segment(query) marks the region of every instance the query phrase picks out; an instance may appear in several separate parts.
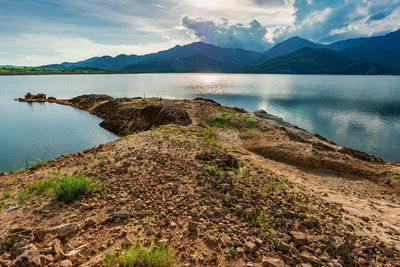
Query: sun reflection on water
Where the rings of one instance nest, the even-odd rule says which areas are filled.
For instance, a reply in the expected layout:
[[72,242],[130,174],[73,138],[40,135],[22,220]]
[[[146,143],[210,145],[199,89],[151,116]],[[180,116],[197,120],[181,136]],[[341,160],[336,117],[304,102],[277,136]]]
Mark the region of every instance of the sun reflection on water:
[[214,74],[198,74],[200,75],[195,75],[192,77],[191,88],[198,94],[213,94],[213,95],[226,93],[226,92],[230,85],[226,78],[222,75]]

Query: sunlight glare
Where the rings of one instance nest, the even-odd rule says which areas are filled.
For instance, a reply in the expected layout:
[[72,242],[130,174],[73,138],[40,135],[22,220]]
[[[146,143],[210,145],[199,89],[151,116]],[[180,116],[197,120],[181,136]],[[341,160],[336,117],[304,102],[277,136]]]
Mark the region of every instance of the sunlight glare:
[[221,75],[209,74],[201,74],[195,76],[195,84],[196,84],[195,88],[194,88],[196,92],[203,94],[219,94],[223,93],[227,86],[226,81]]

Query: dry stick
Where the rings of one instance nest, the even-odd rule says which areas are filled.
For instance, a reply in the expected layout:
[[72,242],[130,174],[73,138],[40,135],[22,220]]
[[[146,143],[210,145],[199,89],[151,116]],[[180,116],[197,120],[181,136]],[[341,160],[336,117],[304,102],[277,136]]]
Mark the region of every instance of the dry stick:
[[278,177],[277,179],[284,185],[287,187],[289,186]]

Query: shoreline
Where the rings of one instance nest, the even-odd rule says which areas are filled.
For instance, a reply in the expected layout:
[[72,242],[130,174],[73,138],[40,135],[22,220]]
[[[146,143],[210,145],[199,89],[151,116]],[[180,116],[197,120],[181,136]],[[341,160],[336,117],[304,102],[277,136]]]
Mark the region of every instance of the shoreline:
[[94,72],[90,73],[84,72],[42,72],[38,73],[18,72],[9,72],[11,73],[0,72],[0,76],[7,76],[30,75],[86,75],[90,75],[107,74],[105,75],[114,74],[218,74],[223,75],[227,74],[242,75],[299,75],[312,76],[316,75],[321,76],[364,76],[368,77],[381,76],[387,77],[390,76],[396,77],[400,76],[400,74],[328,74],[306,73],[257,73],[235,72],[193,72],[134,72],[110,72],[104,71],[106,72]]
[[[2,200],[3,207],[0,211],[0,241],[7,240],[13,235],[24,241],[25,246],[16,251],[17,242],[5,243],[0,252],[0,264],[10,265],[22,259],[42,260],[48,265],[57,265],[69,260],[73,265],[97,266],[111,253],[120,251],[121,247],[140,241],[147,245],[153,240],[156,244],[165,243],[184,266],[192,266],[293,266],[303,264],[348,266],[355,263],[361,266],[400,261],[400,202],[399,198],[400,182],[393,175],[400,170],[400,163],[384,161],[376,157],[337,145],[324,138],[291,125],[265,112],[248,113],[244,109],[224,107],[214,101],[205,99],[177,100],[154,98],[115,98],[105,95],[83,95],[72,99],[50,101],[84,110],[103,119],[101,126],[123,137],[115,141],[37,165],[21,173],[15,173],[0,177],[0,192],[10,192],[8,198]],[[71,203],[57,202],[49,195],[32,195],[21,204],[17,196],[20,189],[56,175],[74,175],[81,173],[102,181],[104,194],[85,196]],[[22,102],[39,102],[44,100],[22,100]],[[30,231],[34,238],[23,236]],[[5,208],[8,202],[18,204]]]

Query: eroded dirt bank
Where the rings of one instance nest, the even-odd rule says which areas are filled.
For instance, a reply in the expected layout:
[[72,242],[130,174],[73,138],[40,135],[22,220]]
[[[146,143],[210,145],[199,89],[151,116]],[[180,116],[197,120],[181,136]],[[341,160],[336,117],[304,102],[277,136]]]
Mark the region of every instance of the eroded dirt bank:
[[[397,176],[400,165],[337,145],[323,138],[292,126],[263,112],[248,113],[243,110],[224,107],[210,100],[175,100],[131,98],[116,99],[103,95],[87,95],[68,100],[54,100],[50,101],[83,109],[104,119],[101,126],[123,136],[120,140],[32,167],[24,172],[0,176],[0,196],[2,207],[0,214],[0,265],[7,266],[100,266],[110,253],[119,251],[123,245],[154,242],[166,244],[177,257],[176,265],[193,266],[383,266],[400,261],[400,185]],[[21,199],[21,192],[26,188],[40,181],[65,174],[72,174],[82,173],[103,183],[102,192],[67,203],[56,201],[51,194],[37,194]]]

